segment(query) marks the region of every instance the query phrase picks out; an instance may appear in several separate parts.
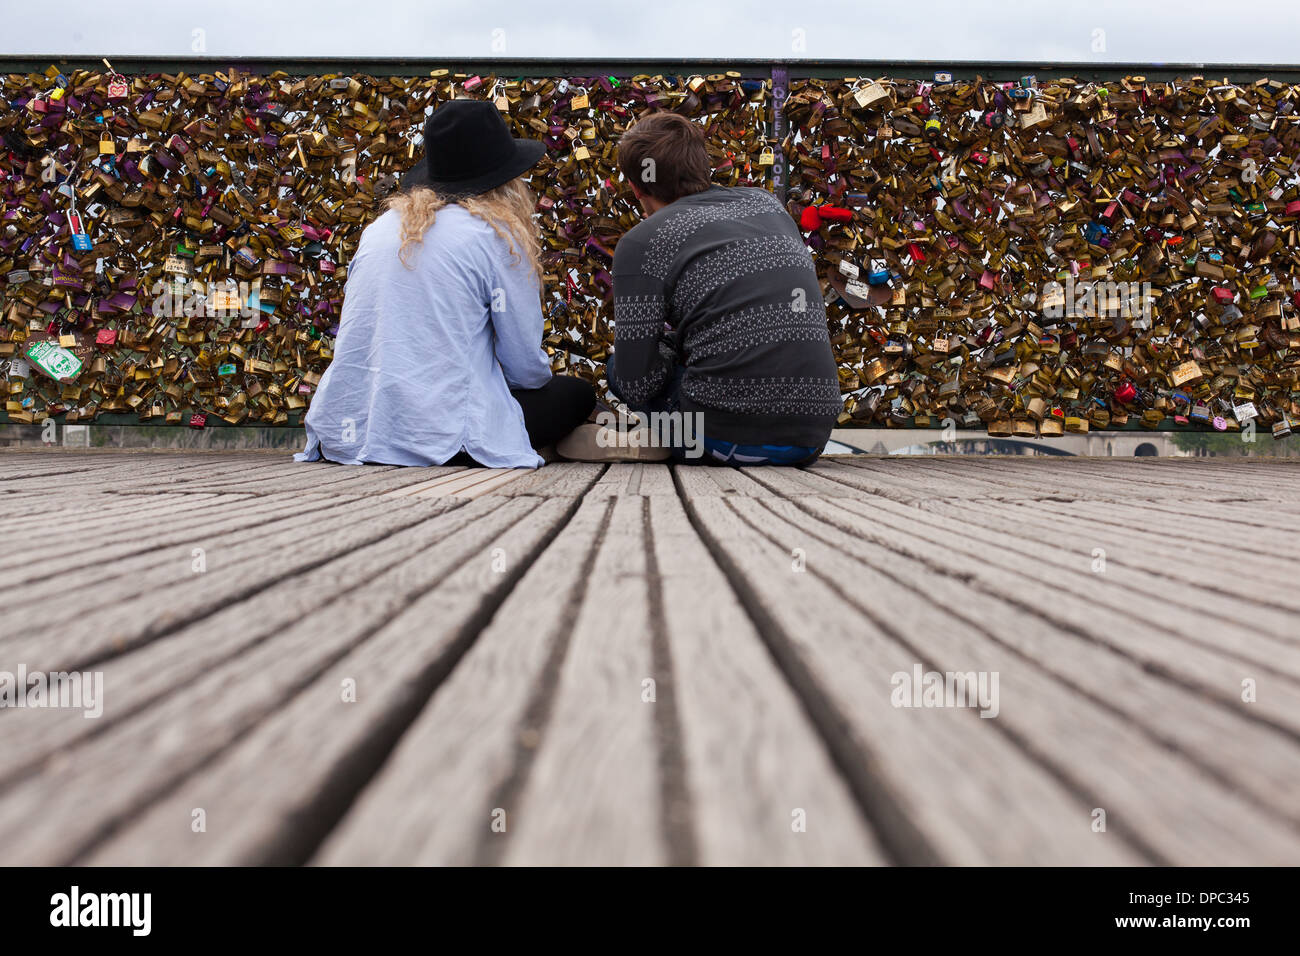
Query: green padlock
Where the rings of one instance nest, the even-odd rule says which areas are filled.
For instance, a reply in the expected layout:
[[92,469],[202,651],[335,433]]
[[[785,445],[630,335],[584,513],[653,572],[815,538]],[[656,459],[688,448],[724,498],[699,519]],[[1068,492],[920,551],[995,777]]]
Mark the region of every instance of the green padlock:
[[63,348],[51,341],[44,340],[32,344],[26,350],[25,354],[29,363],[44,374],[58,382],[70,382],[82,372],[83,363],[73,352]]

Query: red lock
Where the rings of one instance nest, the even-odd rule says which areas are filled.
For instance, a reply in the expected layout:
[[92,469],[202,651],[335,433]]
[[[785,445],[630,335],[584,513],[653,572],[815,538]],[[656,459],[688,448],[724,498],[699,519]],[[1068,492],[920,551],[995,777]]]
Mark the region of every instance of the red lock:
[[1114,396],[1116,401],[1121,404],[1130,404],[1136,397],[1136,389],[1133,383],[1128,380],[1124,380],[1119,383],[1115,389]]
[[115,346],[117,342],[117,331],[113,329],[99,329],[96,334],[96,345],[100,347],[107,348]]
[[202,429],[206,427],[206,414],[202,413],[196,413],[190,416],[189,423],[188,423],[191,428]]

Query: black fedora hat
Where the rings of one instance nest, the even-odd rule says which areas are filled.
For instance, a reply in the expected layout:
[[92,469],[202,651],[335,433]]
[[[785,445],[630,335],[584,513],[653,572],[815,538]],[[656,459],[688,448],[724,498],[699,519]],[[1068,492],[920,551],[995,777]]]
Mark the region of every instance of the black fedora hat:
[[401,190],[427,186],[448,199],[462,198],[485,193],[525,173],[541,159],[547,149],[542,141],[514,138],[492,102],[458,98],[444,104],[431,114],[424,127],[425,156],[402,179]]

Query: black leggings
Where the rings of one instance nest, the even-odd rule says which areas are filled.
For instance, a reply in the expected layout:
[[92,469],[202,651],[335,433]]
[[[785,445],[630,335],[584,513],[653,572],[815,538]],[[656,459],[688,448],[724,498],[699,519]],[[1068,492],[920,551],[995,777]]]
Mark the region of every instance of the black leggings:
[[545,385],[537,389],[512,389],[511,393],[523,411],[525,425],[531,445],[535,448],[542,448],[554,444],[587,420],[596,404],[596,396],[593,386],[584,380],[572,376],[556,375]]
[[[587,381],[571,376],[556,375],[545,385],[536,389],[512,389],[511,393],[523,412],[526,430],[532,447],[538,449],[554,444],[587,420],[596,404],[595,390]],[[475,466],[479,464],[466,452],[462,451],[446,463],[452,465]]]

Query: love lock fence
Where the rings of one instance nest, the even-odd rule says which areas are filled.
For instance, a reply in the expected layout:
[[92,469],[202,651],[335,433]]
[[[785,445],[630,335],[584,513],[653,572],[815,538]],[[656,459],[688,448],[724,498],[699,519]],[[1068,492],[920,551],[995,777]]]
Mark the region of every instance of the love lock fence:
[[1096,428],[1268,428],[1283,438],[1300,412],[1300,117],[1296,69],[1266,66],[1139,66],[734,61],[212,61],[0,61],[0,366],[7,390],[4,422],[297,425],[331,357],[349,262],[365,226],[418,155],[426,113],[454,96],[492,100],[517,135],[546,140],[547,154],[532,176],[544,253],[545,346],[555,368],[599,383],[613,338],[610,265],[617,238],[641,217],[614,159],[619,134],[646,110],[677,110],[704,126],[716,183],[767,187],[781,196],[805,233],[821,277],[845,401],[840,425],[982,428],[992,435],[1050,436]]

